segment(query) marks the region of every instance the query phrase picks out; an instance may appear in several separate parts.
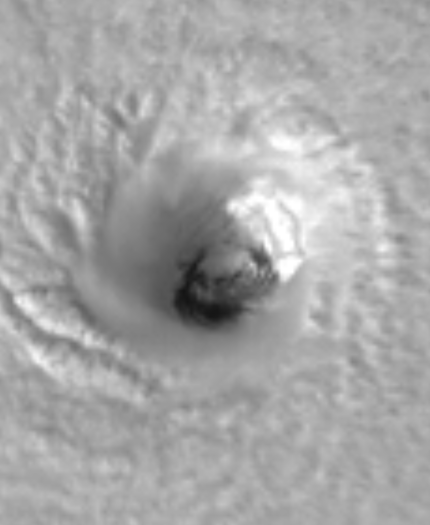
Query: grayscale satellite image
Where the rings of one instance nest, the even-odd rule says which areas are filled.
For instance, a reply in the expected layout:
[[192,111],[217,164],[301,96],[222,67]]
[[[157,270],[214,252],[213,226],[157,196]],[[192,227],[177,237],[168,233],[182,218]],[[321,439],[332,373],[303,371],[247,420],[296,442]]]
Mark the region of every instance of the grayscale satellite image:
[[248,0],[0,0],[0,525],[430,525],[430,3],[426,0]]

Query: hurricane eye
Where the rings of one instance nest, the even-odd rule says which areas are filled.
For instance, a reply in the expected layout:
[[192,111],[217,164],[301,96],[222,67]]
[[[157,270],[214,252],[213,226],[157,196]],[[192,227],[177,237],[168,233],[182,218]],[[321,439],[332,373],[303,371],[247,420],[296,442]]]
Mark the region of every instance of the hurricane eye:
[[274,262],[258,239],[251,239],[242,235],[238,232],[236,242],[218,245],[216,240],[191,255],[188,263],[182,263],[176,288],[174,292],[173,304],[180,317],[186,321],[214,327],[240,322],[245,315],[257,309],[262,302],[273,292],[280,279],[274,267]]

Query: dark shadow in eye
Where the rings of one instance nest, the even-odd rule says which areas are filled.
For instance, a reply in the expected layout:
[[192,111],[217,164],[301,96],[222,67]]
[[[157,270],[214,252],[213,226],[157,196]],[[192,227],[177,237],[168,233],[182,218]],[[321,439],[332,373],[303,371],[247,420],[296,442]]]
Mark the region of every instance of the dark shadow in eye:
[[226,326],[237,325],[249,314],[261,307],[274,291],[279,283],[279,278],[270,255],[260,246],[243,246],[239,247],[231,244],[219,255],[219,247],[215,246],[204,247],[192,254],[188,262],[183,263],[179,269],[179,277],[177,285],[173,293],[173,306],[181,320],[187,323],[214,329]]

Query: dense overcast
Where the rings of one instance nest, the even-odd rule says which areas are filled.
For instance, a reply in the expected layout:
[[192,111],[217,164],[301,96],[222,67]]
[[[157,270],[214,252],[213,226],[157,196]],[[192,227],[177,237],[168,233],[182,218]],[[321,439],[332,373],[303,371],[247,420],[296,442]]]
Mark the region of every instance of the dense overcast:
[[[426,0],[116,0],[0,0],[0,525],[257,525],[424,525],[430,523],[430,6]],[[237,330],[206,330],[167,314],[176,255],[191,231],[199,240],[212,238],[221,202],[256,236],[266,203],[282,225],[279,240],[281,288]],[[206,257],[204,269],[234,268],[245,259],[244,251],[231,253],[229,243]],[[202,318],[198,303],[181,303],[188,315]],[[250,219],[244,201],[256,212]]]

